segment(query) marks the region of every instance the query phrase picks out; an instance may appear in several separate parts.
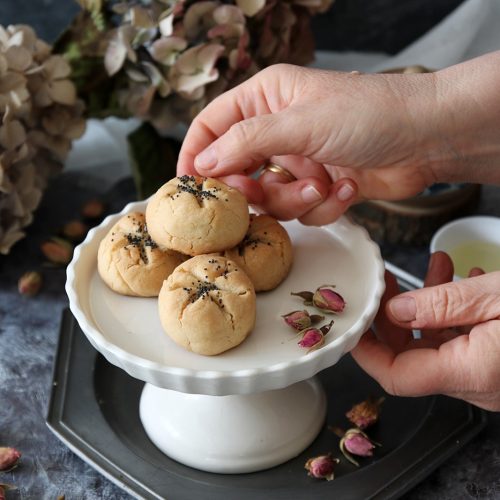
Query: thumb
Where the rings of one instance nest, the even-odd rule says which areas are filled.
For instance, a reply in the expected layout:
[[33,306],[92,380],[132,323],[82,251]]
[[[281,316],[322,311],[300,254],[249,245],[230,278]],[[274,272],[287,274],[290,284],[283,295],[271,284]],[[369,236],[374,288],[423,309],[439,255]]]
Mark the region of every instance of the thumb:
[[261,165],[263,161],[275,155],[297,154],[303,156],[307,156],[313,127],[308,125],[309,116],[296,111],[287,109],[279,112],[261,115],[240,121],[235,123],[222,135],[195,157],[194,164],[195,168],[201,175],[212,176],[218,176],[239,173],[246,169]]
[[387,303],[386,310],[388,316],[395,323],[410,328],[420,329],[425,328],[441,328],[464,325],[471,325],[500,317],[500,271],[479,276],[413,291],[402,294],[392,299]]

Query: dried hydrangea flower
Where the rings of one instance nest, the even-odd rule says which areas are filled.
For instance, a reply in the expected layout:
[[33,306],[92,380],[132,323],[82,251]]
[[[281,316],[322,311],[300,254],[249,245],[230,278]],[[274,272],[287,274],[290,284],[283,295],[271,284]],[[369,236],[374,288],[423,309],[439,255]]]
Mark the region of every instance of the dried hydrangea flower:
[[[230,0],[226,2],[215,0],[188,2],[181,0],[162,0],[107,2],[87,0],[78,0],[89,15],[79,17],[91,24],[85,32],[94,36],[92,43],[82,42],[81,29],[72,36],[83,46],[79,52],[91,57],[104,57],[106,70],[111,79],[112,92],[122,112],[150,121],[157,128],[165,129],[182,121],[189,122],[210,101],[223,92],[247,79],[265,67],[277,63],[307,64],[314,59],[314,45],[310,22],[311,15],[328,9],[333,0]],[[85,60],[73,57],[74,64],[85,66]],[[88,51],[88,47],[95,47],[94,53]]]
[[346,417],[355,425],[359,428],[363,430],[377,422],[381,412],[381,405],[386,398],[382,397],[378,399],[370,398],[362,402],[355,405],[346,413]]
[[60,170],[71,147],[71,142],[83,134],[86,125],[83,116],[83,102],[77,99],[75,87],[70,78],[70,67],[63,57],[51,53],[51,47],[37,37],[32,28],[24,25],[4,27],[0,25],[0,214],[0,253],[7,254],[14,243],[24,236],[23,228],[31,223],[34,211],[40,202],[41,196],[49,178]]
[[309,459],[305,464],[305,468],[308,472],[309,476],[319,479],[325,479],[329,481],[334,479],[334,472],[335,466],[339,463],[338,459],[332,457],[331,453],[314,457]]
[[294,311],[289,313],[282,316],[284,319],[285,323],[297,331],[301,331],[318,322],[324,320],[324,317],[319,315],[311,315],[305,310],[300,311]]
[[17,464],[22,454],[16,449],[12,447],[0,447],[0,471],[5,471],[14,468]]
[[39,291],[41,287],[42,283],[42,277],[40,273],[35,271],[29,271],[22,275],[18,282],[18,290],[20,294],[30,297],[35,296]]

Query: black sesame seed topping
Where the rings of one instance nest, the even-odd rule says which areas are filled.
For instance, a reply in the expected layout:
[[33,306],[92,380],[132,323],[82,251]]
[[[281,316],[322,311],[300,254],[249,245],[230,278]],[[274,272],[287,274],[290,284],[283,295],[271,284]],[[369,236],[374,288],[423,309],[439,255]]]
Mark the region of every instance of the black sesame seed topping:
[[247,234],[243,240],[238,246],[238,252],[241,257],[249,246],[252,250],[255,250],[260,243],[264,243],[263,241],[257,238],[253,238],[249,235]]
[[[221,190],[215,187],[210,190],[203,190],[203,180],[201,183],[197,184],[194,176],[185,175],[180,177],[179,178],[179,182],[177,186],[178,191],[182,192],[186,192],[195,196],[199,204],[202,200],[214,199],[218,199],[215,193]],[[178,197],[180,193],[176,193],[176,197]]]
[[[217,286],[213,283],[205,282],[198,282],[193,293],[190,296],[190,302],[193,303],[197,300],[201,298],[203,300],[208,297],[210,291],[219,290]],[[188,289],[190,293],[192,289]]]
[[[146,249],[148,247],[152,250],[158,247],[158,246],[152,239],[147,230],[147,224],[137,223],[137,227],[136,232],[126,234],[125,236],[128,242],[125,248],[129,246],[135,247],[139,249],[140,257],[146,265],[149,262]],[[135,217],[133,220],[136,221]]]

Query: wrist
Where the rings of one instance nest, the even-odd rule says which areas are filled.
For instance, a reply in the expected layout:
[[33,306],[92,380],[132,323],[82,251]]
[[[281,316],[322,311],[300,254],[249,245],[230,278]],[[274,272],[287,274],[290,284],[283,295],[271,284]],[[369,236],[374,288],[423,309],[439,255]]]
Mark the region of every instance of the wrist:
[[424,123],[419,124],[430,131],[426,140],[426,152],[430,168],[438,182],[470,182],[500,184],[500,51],[441,70],[433,74],[435,95],[432,109],[429,114],[431,127]]

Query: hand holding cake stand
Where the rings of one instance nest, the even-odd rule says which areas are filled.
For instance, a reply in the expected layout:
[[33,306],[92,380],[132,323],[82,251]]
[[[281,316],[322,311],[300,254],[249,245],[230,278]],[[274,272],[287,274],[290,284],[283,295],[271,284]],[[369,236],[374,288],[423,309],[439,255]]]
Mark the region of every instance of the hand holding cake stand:
[[[195,468],[215,473],[244,473],[266,469],[284,462],[300,454],[315,438],[323,426],[326,413],[326,400],[322,387],[313,375],[337,362],[341,356],[353,348],[374,319],[384,288],[384,267],[378,247],[370,240],[366,231],[343,217],[334,224],[320,228],[303,226],[296,221],[284,223],[293,243],[294,263],[289,276],[274,290],[257,295],[257,318],[254,330],[242,344],[217,356],[202,356],[188,351],[177,345],[164,333],[159,319],[157,299],[132,297],[116,294],[105,285],[97,271],[97,252],[100,241],[119,218],[133,211],[145,212],[146,201],[128,204],[121,213],[109,216],[97,227],[91,230],[83,243],[76,248],[73,259],[68,268],[66,288],[71,310],[89,341],[107,360],[132,376],[145,382],[140,404],[140,418],[149,437],[157,447],[173,459]],[[334,284],[348,304],[342,314],[326,318],[322,324],[334,319],[334,324],[320,349],[310,352],[298,346],[299,337],[283,322],[282,314],[305,308],[299,298],[292,296],[291,292],[314,289],[324,284]]]

